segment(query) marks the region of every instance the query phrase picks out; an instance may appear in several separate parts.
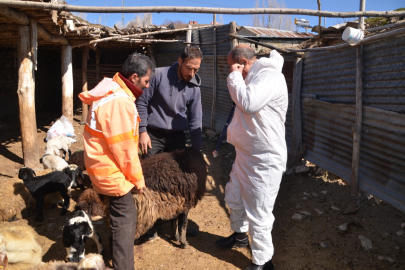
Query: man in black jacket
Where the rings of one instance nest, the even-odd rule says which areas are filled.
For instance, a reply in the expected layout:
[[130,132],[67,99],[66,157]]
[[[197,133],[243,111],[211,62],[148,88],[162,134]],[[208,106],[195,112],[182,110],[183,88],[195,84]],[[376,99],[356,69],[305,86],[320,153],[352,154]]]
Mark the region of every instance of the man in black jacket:
[[202,120],[201,91],[199,87],[201,83],[200,77],[196,74],[199,69],[203,56],[201,50],[195,47],[186,47],[183,51],[177,62],[170,67],[155,68],[155,76],[151,79],[149,88],[144,90],[143,95],[137,99],[136,104],[141,120],[139,133],[140,131],[139,145],[144,157],[147,157],[162,152],[167,152],[185,148],[185,136],[184,131],[189,129],[193,148],[200,150],[201,146]]

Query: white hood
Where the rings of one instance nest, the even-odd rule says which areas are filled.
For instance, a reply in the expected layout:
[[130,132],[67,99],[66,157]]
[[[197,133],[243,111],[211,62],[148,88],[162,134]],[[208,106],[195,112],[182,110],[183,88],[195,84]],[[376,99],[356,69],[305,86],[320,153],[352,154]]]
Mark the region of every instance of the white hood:
[[281,73],[284,62],[284,58],[275,50],[272,50],[269,56],[269,58],[265,57],[263,57],[255,62],[250,69],[248,74],[245,80],[246,84],[248,84],[254,75],[258,73],[260,70],[270,68],[268,69],[273,69]]

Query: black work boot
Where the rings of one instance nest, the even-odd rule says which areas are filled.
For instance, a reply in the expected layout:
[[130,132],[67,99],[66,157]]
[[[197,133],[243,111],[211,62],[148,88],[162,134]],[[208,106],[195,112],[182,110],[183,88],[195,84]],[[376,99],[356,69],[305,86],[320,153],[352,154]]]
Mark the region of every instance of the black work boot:
[[219,247],[226,248],[245,247],[247,247],[249,243],[248,236],[246,233],[240,233],[234,232],[233,234],[228,237],[217,240],[216,243]]
[[244,270],[272,270],[276,269],[274,267],[274,263],[273,265],[272,260],[271,260],[267,262],[263,265],[257,265],[253,263],[248,267]]

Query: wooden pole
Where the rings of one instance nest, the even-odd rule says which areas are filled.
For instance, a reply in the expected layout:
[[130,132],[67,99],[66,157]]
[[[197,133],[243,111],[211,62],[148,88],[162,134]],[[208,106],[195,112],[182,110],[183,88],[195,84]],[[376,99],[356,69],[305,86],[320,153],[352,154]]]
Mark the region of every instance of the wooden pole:
[[34,67],[34,70],[37,70],[37,65],[38,47],[38,41],[37,43],[38,36],[37,25],[37,21],[30,19],[30,26],[31,44],[31,54]]
[[[318,33],[318,47],[321,47],[321,18],[323,17],[319,16],[319,22],[318,26],[319,24]],[[319,11],[321,11],[321,1],[319,0],[317,0],[318,8]]]
[[151,45],[149,47],[148,45],[148,50],[149,56],[155,68],[157,67],[157,65],[156,60],[154,55],[154,51]]
[[96,51],[96,68],[95,66],[96,70],[96,82],[98,83],[100,80],[99,76],[100,72],[100,53],[101,53],[99,49],[97,50]]
[[3,0],[0,2],[0,6],[5,6],[21,8],[38,8],[42,9],[91,13],[202,13],[211,14],[215,13],[220,14],[238,14],[242,15],[259,14],[291,14],[328,17],[337,17],[344,18],[365,16],[366,17],[399,17],[405,15],[405,11],[377,11],[339,12],[323,11],[304,9],[276,8],[229,8],[207,7],[195,7],[173,6],[167,6],[121,7],[81,6],[62,4],[27,1]]
[[18,29],[18,42],[17,46],[19,67],[18,70],[18,88],[17,92],[19,101],[19,114],[21,129],[21,135],[23,155],[24,165],[33,169],[39,168],[39,155],[37,139],[36,110],[35,112],[35,78],[31,53],[32,49],[32,45],[37,43],[30,38],[35,38],[35,35],[30,35],[30,29],[36,30],[36,24],[32,24],[29,26],[20,26]]
[[[235,21],[231,21],[233,22],[230,22],[230,34],[235,36],[230,36],[232,37],[237,36],[238,32],[237,34],[237,26]],[[231,39],[230,43],[231,49],[237,46],[238,44],[238,39],[234,38],[232,39]]]
[[[213,84],[212,101],[211,120],[211,128],[214,132],[215,130],[215,120],[216,106],[217,86],[217,45],[213,45],[213,71],[212,69],[213,77]],[[216,43],[216,28],[215,23],[216,25],[216,14],[214,14],[213,19],[213,26],[214,24],[213,31],[213,43]]]
[[62,47],[61,52],[61,60],[62,82],[62,114],[66,117],[73,123],[73,79],[72,56],[72,48],[69,44]]
[[292,142],[291,157],[290,168],[296,165],[301,160],[305,153],[305,149],[302,143],[302,136],[301,103],[301,84],[302,70],[303,58],[295,58],[293,78],[292,95]]
[[186,38],[187,45],[185,46],[189,46],[192,44],[190,44],[192,41],[192,26],[190,25],[188,25],[188,28]]
[[[363,45],[356,46],[356,115],[355,124],[352,129],[353,135],[353,155],[352,159],[351,182],[351,196],[356,196],[358,189],[358,179],[359,163],[361,147],[361,140],[362,118],[362,91],[363,69]],[[364,19],[362,16],[359,20],[358,29],[364,30]],[[360,0],[360,10],[363,11],[365,10],[365,0]]]
[[[87,92],[88,90],[87,70],[87,65],[89,53],[89,49],[86,45],[85,47],[82,47],[82,92]],[[82,103],[82,120],[79,124],[84,125],[86,122],[88,111],[88,105],[84,103]]]

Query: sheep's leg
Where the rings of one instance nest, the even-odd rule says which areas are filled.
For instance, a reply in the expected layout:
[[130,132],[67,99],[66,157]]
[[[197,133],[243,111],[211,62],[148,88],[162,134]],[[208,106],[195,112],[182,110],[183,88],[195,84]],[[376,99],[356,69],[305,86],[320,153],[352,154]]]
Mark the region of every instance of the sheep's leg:
[[62,197],[63,197],[64,201],[63,207],[60,216],[65,215],[67,212],[68,207],[69,209],[70,203],[70,197],[66,188],[65,187],[61,187],[60,189],[59,187],[59,192]]
[[186,248],[188,244],[186,240],[187,223],[188,221],[187,217],[188,215],[188,211],[185,213],[183,213],[178,216],[179,221],[178,223],[178,227],[180,236],[180,240],[181,248]]
[[178,227],[179,218],[177,216],[176,218],[172,220],[172,236],[175,241],[178,241],[180,239]]
[[36,202],[37,214],[35,220],[42,223],[44,219],[43,212],[44,200],[44,196],[39,196],[36,198]]
[[104,252],[101,240],[101,235],[100,237],[99,233],[95,232],[96,233],[93,233],[92,239],[94,240],[97,246],[98,250],[98,254],[102,254],[100,255],[104,256]]

